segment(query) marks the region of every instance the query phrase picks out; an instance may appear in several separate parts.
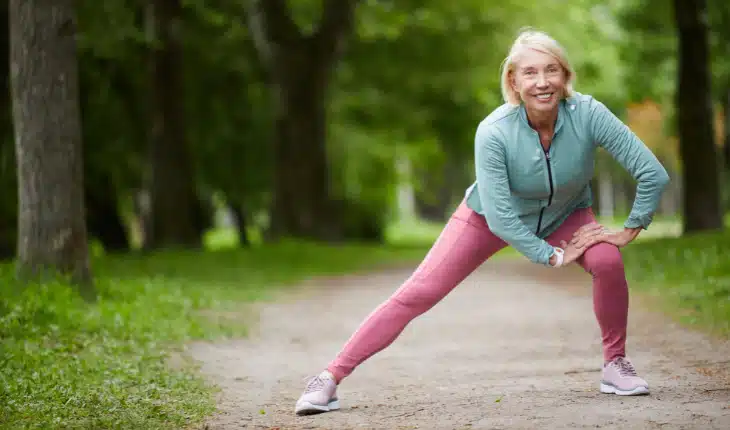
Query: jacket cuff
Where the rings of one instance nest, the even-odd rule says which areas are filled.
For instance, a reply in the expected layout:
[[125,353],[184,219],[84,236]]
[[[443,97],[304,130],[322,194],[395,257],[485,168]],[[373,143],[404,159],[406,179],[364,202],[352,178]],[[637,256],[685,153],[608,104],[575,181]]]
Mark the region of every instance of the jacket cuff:
[[651,223],[653,219],[653,215],[649,214],[641,215],[631,214],[627,220],[624,224],[624,227],[629,228],[641,228],[646,230]]

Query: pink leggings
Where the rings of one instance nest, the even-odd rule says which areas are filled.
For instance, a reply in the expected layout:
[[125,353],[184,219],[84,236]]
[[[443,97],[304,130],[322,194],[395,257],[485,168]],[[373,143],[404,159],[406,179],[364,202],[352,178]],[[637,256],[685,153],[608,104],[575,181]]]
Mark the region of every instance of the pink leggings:
[[[352,373],[356,366],[391,344],[399,335],[408,323],[434,306],[493,254],[508,245],[491,232],[482,216],[470,209],[462,202],[425,258],[416,270],[392,296],[376,308],[361,325],[327,368],[335,377],[338,382]],[[622,258],[618,248],[611,244],[599,243],[586,250],[578,261],[585,271],[592,275],[594,311],[602,333],[604,359],[608,361],[625,354],[625,347],[628,307],[628,289]],[[579,209],[570,215],[566,220],[546,241],[557,247],[562,239],[568,241],[579,227],[595,220],[591,209]]]

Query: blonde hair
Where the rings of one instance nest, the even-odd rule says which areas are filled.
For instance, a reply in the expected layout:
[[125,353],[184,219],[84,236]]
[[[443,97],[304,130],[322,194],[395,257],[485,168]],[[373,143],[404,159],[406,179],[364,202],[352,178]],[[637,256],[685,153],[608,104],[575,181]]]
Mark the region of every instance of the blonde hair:
[[521,102],[520,94],[514,90],[511,82],[519,56],[524,50],[529,49],[535,50],[555,57],[565,71],[566,75],[565,91],[562,97],[569,97],[574,94],[573,85],[575,78],[575,73],[562,46],[554,39],[544,32],[527,28],[521,30],[513,44],[508,55],[502,63],[501,72],[501,91],[505,102],[514,105],[519,105]]

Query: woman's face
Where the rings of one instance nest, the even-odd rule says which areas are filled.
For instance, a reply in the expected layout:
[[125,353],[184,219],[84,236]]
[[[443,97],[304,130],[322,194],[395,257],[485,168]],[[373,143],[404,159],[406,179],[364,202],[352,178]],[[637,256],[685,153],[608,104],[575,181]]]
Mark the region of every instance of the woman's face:
[[531,111],[546,111],[557,110],[559,101],[565,93],[566,77],[566,72],[557,59],[551,55],[531,49],[527,49],[520,55],[513,73],[513,87],[519,94],[527,109]]

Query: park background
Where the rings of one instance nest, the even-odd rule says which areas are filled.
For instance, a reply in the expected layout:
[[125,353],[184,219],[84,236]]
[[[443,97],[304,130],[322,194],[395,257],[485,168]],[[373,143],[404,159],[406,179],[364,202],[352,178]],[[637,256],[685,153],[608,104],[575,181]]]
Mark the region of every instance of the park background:
[[[169,364],[168,358],[191,340],[246,335],[244,303],[266,298],[307,278],[418,263],[474,178],[474,132],[479,121],[500,104],[499,67],[519,29],[529,26],[549,33],[565,46],[577,73],[576,89],[603,102],[630,126],[661,160],[672,178],[651,228],[623,251],[633,294],[639,294],[685,326],[726,338],[730,332],[730,239],[725,230],[730,223],[730,3],[723,0],[565,0],[449,1],[304,0],[292,1],[153,0],[64,1],[12,0],[3,3],[2,83],[8,88],[0,104],[0,256],[0,424],[9,428],[109,427],[176,428],[195,425],[215,411],[214,388],[197,373],[194,363]],[[606,153],[600,150],[593,185],[595,209],[603,223],[620,228],[632,205],[636,182]],[[507,249],[495,258],[522,258]]]

